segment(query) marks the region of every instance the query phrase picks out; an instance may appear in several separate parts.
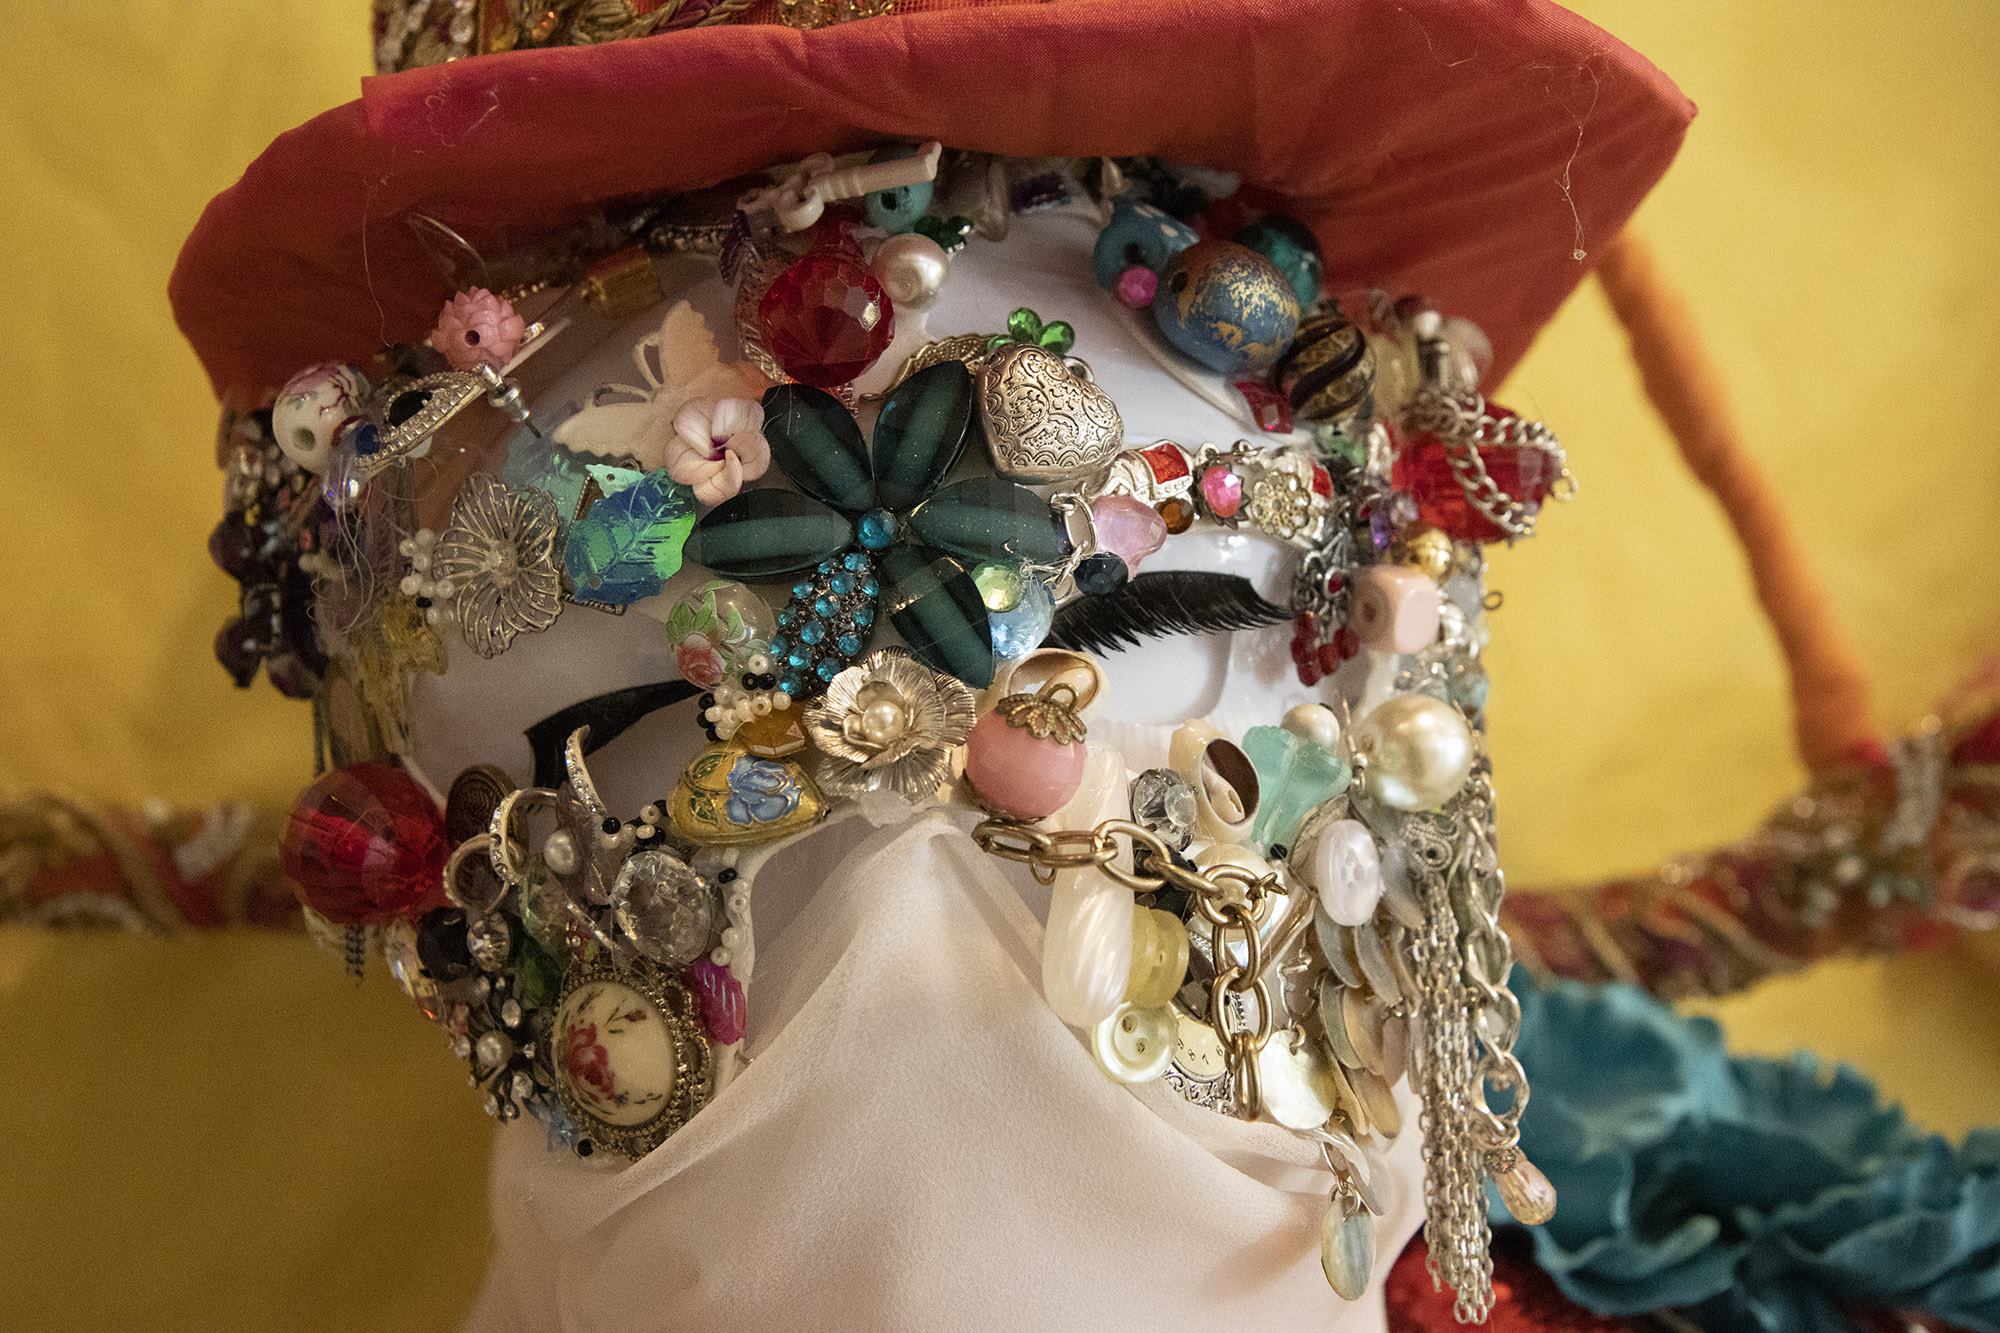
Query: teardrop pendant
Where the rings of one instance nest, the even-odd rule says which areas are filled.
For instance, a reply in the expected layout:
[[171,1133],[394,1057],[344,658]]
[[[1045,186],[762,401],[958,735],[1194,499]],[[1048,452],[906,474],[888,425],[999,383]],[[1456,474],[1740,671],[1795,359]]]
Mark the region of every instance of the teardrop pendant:
[[1514,1146],[1489,1150],[1485,1155],[1485,1166],[1505,1207],[1518,1222],[1532,1226],[1547,1223],[1556,1211],[1557,1197],[1554,1188],[1543,1173]]

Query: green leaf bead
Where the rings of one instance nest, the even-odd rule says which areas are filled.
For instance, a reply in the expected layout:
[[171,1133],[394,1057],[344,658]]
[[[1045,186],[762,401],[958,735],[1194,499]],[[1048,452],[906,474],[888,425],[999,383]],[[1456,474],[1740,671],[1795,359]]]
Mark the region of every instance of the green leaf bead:
[[872,458],[877,503],[896,512],[906,509],[927,497],[951,471],[962,454],[972,410],[973,390],[970,373],[963,362],[949,359],[908,378],[887,396],[874,428]]
[[838,399],[820,389],[792,382],[769,389],[762,399],[765,415],[764,432],[777,467],[805,493],[848,513],[860,512],[876,506],[874,481],[870,471],[867,448],[852,414]]
[[991,684],[995,670],[987,610],[971,577],[959,563],[942,552],[900,542],[884,552],[881,561],[882,600],[894,626],[918,660],[979,690]]
[[813,498],[793,491],[772,488],[745,491],[716,507],[696,525],[685,546],[685,558],[724,577],[746,580],[774,579],[811,568],[846,549],[853,541],[853,525],[849,520]]

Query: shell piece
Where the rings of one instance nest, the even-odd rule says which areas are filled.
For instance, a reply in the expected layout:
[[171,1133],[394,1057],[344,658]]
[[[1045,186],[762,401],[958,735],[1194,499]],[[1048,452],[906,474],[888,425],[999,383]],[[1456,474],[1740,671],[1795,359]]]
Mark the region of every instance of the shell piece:
[[1385,1004],[1396,1004],[1402,999],[1402,990],[1379,933],[1371,925],[1353,928],[1350,936],[1357,961],[1371,991]]
[[1321,1255],[1323,1271],[1332,1290],[1344,1300],[1358,1301],[1365,1293],[1373,1267],[1373,1231],[1370,1216],[1358,1204],[1337,1194],[1330,1204],[1322,1224]]

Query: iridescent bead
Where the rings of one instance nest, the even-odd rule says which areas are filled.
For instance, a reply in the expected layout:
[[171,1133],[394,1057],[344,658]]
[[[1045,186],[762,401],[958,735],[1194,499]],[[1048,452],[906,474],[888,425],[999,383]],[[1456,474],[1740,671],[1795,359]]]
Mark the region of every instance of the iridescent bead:
[[1111,218],[1095,242],[1092,259],[1093,273],[1101,288],[1115,290],[1126,271],[1135,266],[1156,273],[1177,254],[1199,241],[1196,231],[1153,205],[1122,197],[1114,203]]
[[1299,323],[1299,300],[1285,276],[1266,257],[1230,241],[1202,241],[1180,252],[1164,267],[1153,306],[1155,320],[1167,340],[1186,355],[1216,371],[1231,375],[1263,370],[1277,361],[1292,341]]
[[989,624],[994,654],[1002,660],[1018,660],[1041,645],[1052,627],[1054,611],[1053,598],[1046,585],[1035,578],[1026,581],[1019,604],[1007,612],[989,612]]
[[1044,998],[1058,1018],[1074,1028],[1092,1028],[1120,1009],[1131,967],[1133,893],[1100,872],[1061,876],[1051,895],[1047,930],[1044,941],[1042,977]]
[[1027,581],[1018,565],[999,561],[986,561],[973,568],[972,578],[989,613],[1004,613],[1016,609],[1025,594]]
[[1331,822],[1317,834],[1310,856],[1311,879],[1327,916],[1337,923],[1349,927],[1365,925],[1372,917],[1385,889],[1378,853],[1373,835],[1364,824],[1350,818]]

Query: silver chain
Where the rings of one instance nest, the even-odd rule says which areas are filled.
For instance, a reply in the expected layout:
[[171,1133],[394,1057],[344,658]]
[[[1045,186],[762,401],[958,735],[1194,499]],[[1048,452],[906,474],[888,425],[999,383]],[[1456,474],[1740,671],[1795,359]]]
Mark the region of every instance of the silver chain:
[[1564,496],[1575,491],[1575,479],[1567,468],[1565,454],[1551,431],[1541,423],[1516,416],[1497,417],[1488,412],[1483,398],[1475,392],[1453,393],[1434,387],[1420,389],[1407,407],[1406,421],[1411,428],[1432,433],[1444,446],[1448,464],[1471,505],[1511,539],[1531,535],[1540,506],[1523,502],[1504,493],[1488,472],[1479,449],[1489,446],[1529,447],[1551,455]]

